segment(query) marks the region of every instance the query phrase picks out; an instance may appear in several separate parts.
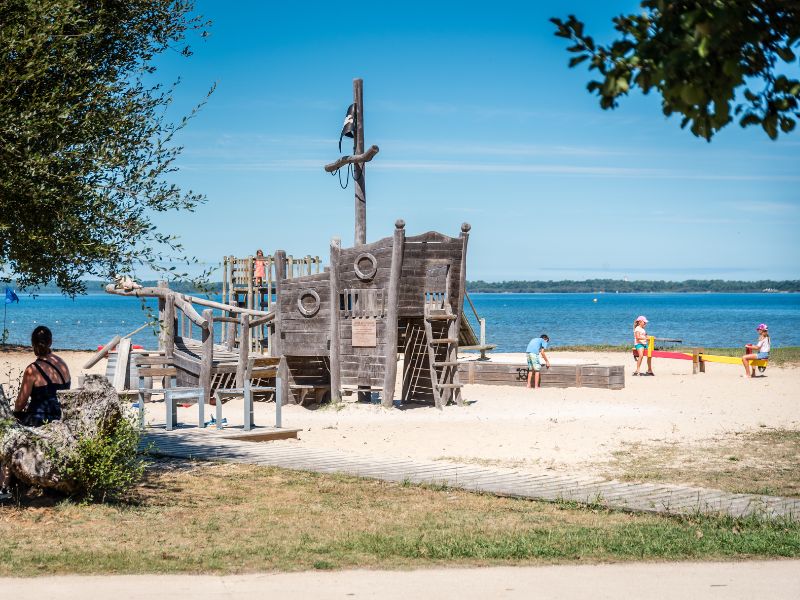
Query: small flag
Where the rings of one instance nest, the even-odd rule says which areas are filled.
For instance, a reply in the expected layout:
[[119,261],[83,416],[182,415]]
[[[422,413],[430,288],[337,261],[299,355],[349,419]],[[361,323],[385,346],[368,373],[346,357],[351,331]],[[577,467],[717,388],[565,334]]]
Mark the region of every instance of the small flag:
[[10,304],[14,302],[19,303],[19,299],[17,295],[13,290],[6,286],[5,293],[5,304]]
[[348,108],[340,135],[339,144],[339,150],[341,153],[341,145],[343,137],[349,137],[354,139],[355,133],[355,104],[351,104]]

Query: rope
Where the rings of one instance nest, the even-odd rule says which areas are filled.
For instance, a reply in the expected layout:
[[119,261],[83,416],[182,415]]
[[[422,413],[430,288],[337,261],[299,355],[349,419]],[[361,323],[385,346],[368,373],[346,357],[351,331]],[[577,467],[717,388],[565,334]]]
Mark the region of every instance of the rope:
[[349,185],[350,178],[352,177],[354,181],[356,180],[355,176],[353,172],[353,167],[352,163],[347,165],[346,174],[346,178],[344,184],[342,184],[341,169],[336,169],[338,170],[332,172],[331,175],[339,175],[339,184],[342,189],[346,189]]

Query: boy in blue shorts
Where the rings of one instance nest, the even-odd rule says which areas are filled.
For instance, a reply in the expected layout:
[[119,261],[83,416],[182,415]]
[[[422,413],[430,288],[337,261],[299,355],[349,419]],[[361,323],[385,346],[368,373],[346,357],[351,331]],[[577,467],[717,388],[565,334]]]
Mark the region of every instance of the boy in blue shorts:
[[531,380],[533,375],[534,388],[540,387],[540,373],[543,362],[549,370],[550,364],[545,351],[549,344],[549,338],[546,334],[542,334],[537,338],[533,338],[529,343],[526,350],[529,370],[527,382],[527,387],[531,388]]

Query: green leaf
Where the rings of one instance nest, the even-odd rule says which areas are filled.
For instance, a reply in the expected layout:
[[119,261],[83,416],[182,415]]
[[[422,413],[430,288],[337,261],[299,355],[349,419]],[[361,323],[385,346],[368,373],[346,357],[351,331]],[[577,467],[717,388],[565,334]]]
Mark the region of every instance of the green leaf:
[[569,67],[571,68],[581,63],[590,58],[590,55],[586,54],[584,54],[571,58],[569,62]]

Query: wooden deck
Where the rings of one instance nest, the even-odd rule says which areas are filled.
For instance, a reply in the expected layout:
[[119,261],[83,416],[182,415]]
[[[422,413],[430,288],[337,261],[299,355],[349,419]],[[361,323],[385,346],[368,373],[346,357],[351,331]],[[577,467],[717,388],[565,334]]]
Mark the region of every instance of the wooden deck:
[[738,517],[754,514],[800,520],[800,498],[794,498],[730,493],[714,489],[664,484],[625,483],[575,475],[548,473],[529,473],[510,469],[487,467],[443,461],[425,461],[356,455],[334,450],[304,448],[295,444],[275,443],[249,443],[227,439],[203,430],[190,430],[183,432],[160,432],[151,430],[145,435],[144,446],[152,442],[154,455],[226,461],[324,473],[336,473],[395,482],[438,485],[505,496],[547,501],[572,501],[583,504],[606,506],[616,510],[665,514],[722,514]]

